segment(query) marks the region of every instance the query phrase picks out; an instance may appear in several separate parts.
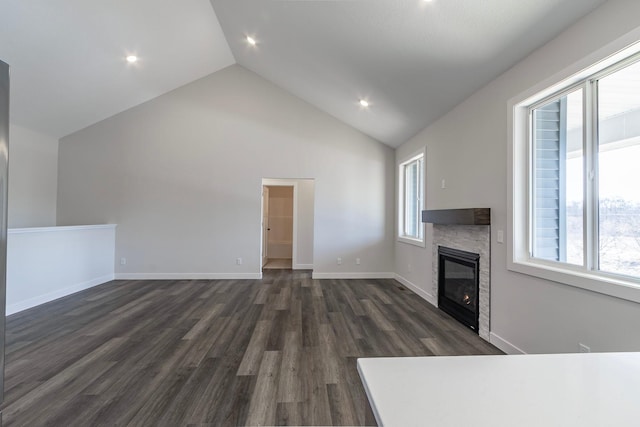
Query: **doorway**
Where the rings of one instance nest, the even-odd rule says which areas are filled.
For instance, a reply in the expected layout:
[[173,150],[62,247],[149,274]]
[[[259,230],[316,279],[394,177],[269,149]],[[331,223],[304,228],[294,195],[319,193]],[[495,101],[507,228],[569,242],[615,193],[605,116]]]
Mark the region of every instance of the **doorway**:
[[307,270],[313,270],[315,180],[302,178],[294,179],[283,179],[263,178],[261,189],[261,243],[260,248],[261,270],[280,269]]
[[262,254],[263,269],[292,269],[293,265],[294,221],[294,185],[267,185],[263,187],[263,256]]

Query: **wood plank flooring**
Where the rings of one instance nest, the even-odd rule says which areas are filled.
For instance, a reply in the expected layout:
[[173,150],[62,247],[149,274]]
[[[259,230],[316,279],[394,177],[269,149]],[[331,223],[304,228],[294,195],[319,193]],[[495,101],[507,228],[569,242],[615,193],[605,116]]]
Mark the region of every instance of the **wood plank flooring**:
[[356,369],[357,357],[500,354],[495,348],[393,280],[312,280],[310,272],[269,270],[262,280],[176,281],[114,281],[9,317],[7,323],[4,426],[82,426],[105,425],[157,426],[290,425],[371,425],[375,423]]
[[267,263],[263,266],[263,270],[276,269],[292,269],[292,259],[290,258],[288,259],[270,258]]

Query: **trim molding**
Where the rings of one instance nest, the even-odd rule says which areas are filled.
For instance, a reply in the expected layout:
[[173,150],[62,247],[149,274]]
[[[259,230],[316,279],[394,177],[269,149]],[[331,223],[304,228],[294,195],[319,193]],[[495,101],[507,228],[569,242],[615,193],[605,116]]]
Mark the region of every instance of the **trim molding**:
[[8,316],[28,309],[78,292],[114,280],[114,274],[109,274],[88,281],[77,284],[45,294],[34,297],[6,306],[6,315]]
[[262,279],[262,273],[119,273],[115,275],[115,280],[220,280],[224,279],[229,280],[258,279]]
[[395,274],[393,278],[408,288],[413,292],[428,302],[437,307],[437,301],[433,295],[420,288],[405,278],[398,274]]
[[313,268],[313,264],[295,264],[293,267],[294,270],[312,270]]
[[489,342],[501,350],[508,354],[527,354],[527,353],[513,344],[494,333],[490,331],[490,338]]
[[364,273],[348,272],[332,272],[320,273],[312,272],[312,279],[392,279],[395,277],[395,273],[383,272]]

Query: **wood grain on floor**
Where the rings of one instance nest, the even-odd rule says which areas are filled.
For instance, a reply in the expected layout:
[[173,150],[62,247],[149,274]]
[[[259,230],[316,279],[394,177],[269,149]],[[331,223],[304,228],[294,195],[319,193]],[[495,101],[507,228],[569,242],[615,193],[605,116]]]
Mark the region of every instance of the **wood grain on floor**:
[[500,354],[494,347],[393,280],[312,280],[310,272],[266,270],[262,280],[114,281],[8,317],[7,323],[4,425],[90,426],[97,425],[173,426],[188,425],[362,425],[375,423],[356,369],[357,357]]

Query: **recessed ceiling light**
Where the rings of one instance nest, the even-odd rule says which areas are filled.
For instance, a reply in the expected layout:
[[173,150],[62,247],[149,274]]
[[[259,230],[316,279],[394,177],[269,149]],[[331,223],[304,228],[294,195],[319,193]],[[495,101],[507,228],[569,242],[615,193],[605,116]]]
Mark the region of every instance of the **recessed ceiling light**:
[[248,36],[247,35],[246,40],[250,45],[255,46],[256,44],[256,40],[250,36]]
[[363,99],[362,98],[359,102],[360,106],[361,106],[365,108],[369,107],[369,102],[367,100]]
[[130,63],[134,63],[137,62],[138,59],[137,56],[133,55],[130,55],[126,57],[126,61]]

